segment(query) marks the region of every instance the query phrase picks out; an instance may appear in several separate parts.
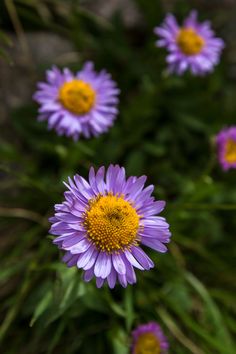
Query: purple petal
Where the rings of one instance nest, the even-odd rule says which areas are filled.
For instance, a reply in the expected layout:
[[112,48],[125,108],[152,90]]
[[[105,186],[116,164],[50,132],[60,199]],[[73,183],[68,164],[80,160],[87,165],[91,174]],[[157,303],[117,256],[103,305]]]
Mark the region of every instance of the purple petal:
[[115,269],[119,274],[124,275],[126,273],[126,269],[125,264],[121,256],[119,255],[121,254],[112,254],[112,259],[113,265]]
[[105,279],[100,278],[96,278],[96,284],[97,288],[101,288],[103,286],[104,280]]
[[126,250],[124,254],[125,254],[125,256],[130,263],[135,267],[141,270],[144,270],[144,268],[140,265],[136,259],[129,250]]
[[118,279],[123,288],[127,287],[127,280],[126,275],[120,274],[118,274]]
[[152,261],[140,247],[133,247],[131,251],[134,256],[143,267],[144,269],[149,270],[149,269],[154,267],[154,263]]
[[140,208],[139,212],[146,217],[149,216],[153,215],[158,214],[165,208],[165,201],[156,201],[151,204],[152,205],[144,206],[141,208]]
[[81,241],[74,245],[70,247],[64,248],[68,250],[73,254],[76,254],[85,252],[90,246],[92,244],[85,238],[81,240]]
[[112,268],[112,269],[110,273],[107,278],[107,281],[110,288],[113,289],[115,286],[116,282],[117,274],[113,267]]
[[91,187],[96,194],[100,193],[99,192],[97,188],[96,180],[95,171],[93,167],[91,167],[89,173],[89,182]]
[[169,228],[169,224],[166,222],[164,218],[155,216],[151,216],[142,220],[143,225],[151,228],[155,227],[164,228]]
[[90,269],[85,271],[83,277],[84,281],[87,282],[88,282],[93,278],[94,274],[93,268]]
[[142,244],[143,244],[159,252],[164,253],[168,250],[166,246],[164,245],[159,241],[155,239],[147,238],[143,238],[142,240]]
[[71,259],[67,262],[67,266],[70,267],[72,267],[76,265],[78,259],[78,255],[73,255]]
[[73,256],[70,252],[66,252],[62,259],[63,262],[67,263]]
[[93,252],[88,262],[83,268],[85,270],[87,270],[94,266],[94,264],[96,260],[98,255],[98,252],[95,247],[95,252]]
[[110,274],[111,268],[111,256],[105,252],[100,252],[97,258],[94,268],[94,273],[96,277],[100,277],[104,279]]
[[128,190],[129,194],[127,198],[127,199],[132,201],[136,198],[143,188],[147,178],[146,176],[142,176],[138,178],[131,187],[129,191]]
[[126,271],[127,269],[126,277],[129,284],[133,284],[136,283],[136,275],[132,266],[129,262],[126,262]]
[[83,235],[74,235],[76,236],[68,237],[63,241],[62,245],[65,249],[72,246],[76,244],[85,238],[85,236]]
[[97,173],[96,178],[96,182],[97,188],[99,192],[99,193],[104,194],[105,192],[106,186],[104,181],[105,171],[105,167],[103,166],[101,167],[100,167]]
[[80,255],[77,262],[77,266],[78,268],[82,268],[87,265],[89,261],[93,255],[94,251],[95,253],[96,251],[93,245],[91,245],[85,252]]

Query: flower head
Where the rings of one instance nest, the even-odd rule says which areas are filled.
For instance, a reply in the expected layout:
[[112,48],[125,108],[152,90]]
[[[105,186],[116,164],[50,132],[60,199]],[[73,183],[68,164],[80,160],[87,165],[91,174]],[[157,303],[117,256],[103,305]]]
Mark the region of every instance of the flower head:
[[151,322],[138,326],[132,333],[132,354],[163,354],[167,353],[168,347],[169,347],[168,342],[159,325],[155,322]]
[[106,279],[110,288],[114,287],[117,281],[124,287],[137,281],[133,267],[143,270],[148,270],[155,265],[142,249],[140,245],[145,245],[159,252],[166,252],[167,248],[164,244],[169,242],[170,238],[169,225],[163,217],[157,216],[165,207],[165,201],[155,201],[151,195],[154,188],[152,184],[144,189],[146,176],[136,177],[132,176],[126,179],[124,167],[110,165],[106,172],[103,166],[95,173],[93,166],[89,172],[89,182],[79,175],[75,175],[73,180],[69,178],[68,189],[65,193],[65,201],[61,204],[55,205],[55,216],[50,219],[52,225],[50,230],[51,234],[59,236],[52,241],[61,249],[66,251],[63,260],[69,266],[76,266],[84,270],[84,280],[89,281],[96,276],[97,287],[101,287]]
[[236,127],[229,127],[231,128],[222,129],[224,130],[220,131],[216,137],[216,141],[218,149],[218,159],[223,169],[226,171],[231,168],[236,168]]
[[93,63],[87,62],[80,71],[74,75],[70,70],[66,68],[62,71],[55,67],[47,71],[46,76],[47,82],[38,83],[38,89],[34,95],[34,99],[40,104],[39,113],[39,121],[47,120],[49,129],[54,128],[59,135],[65,135],[78,140],[81,134],[88,139],[91,135],[96,136],[107,131],[112,124],[118,112],[117,107],[119,90],[116,84],[111,78],[110,74],[103,70],[99,73],[94,72]]
[[155,28],[154,31],[161,39],[156,42],[157,46],[162,47],[166,47],[169,53],[167,57],[167,64],[168,62],[170,72],[175,72],[180,75],[189,69],[194,75],[203,75],[212,71],[215,65],[219,64],[219,58],[224,45],[223,40],[215,37],[210,24],[208,21],[201,23],[198,22],[197,17],[197,12],[193,10],[185,20],[181,28],[179,26],[174,16],[169,13],[161,26]]

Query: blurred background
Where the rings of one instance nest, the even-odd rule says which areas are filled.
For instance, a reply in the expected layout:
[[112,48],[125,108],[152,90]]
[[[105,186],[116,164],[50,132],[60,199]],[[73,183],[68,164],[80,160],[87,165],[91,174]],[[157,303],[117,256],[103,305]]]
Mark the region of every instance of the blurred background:
[[[30,354],[34,353],[129,354],[131,330],[137,325],[151,320],[160,323],[170,343],[170,354],[236,354],[235,335],[236,331],[235,270],[236,202],[235,171],[223,172],[217,162],[214,141],[215,134],[224,126],[235,125],[236,118],[236,0],[161,1],[157,0],[82,0],[1,0],[0,7],[0,179],[1,218],[0,249],[0,304],[0,340],[1,354]],[[111,292],[107,287],[98,290],[94,283],[84,283],[77,268],[68,269],[61,261],[61,254],[51,242],[48,219],[53,213],[53,206],[62,200],[64,188],[62,181],[76,173],[86,177],[90,166],[107,165],[117,163],[125,166],[129,175],[147,175],[149,184],[155,184],[155,198],[167,200],[167,208],[163,214],[170,224],[173,235],[168,254],[148,253],[155,262],[156,268],[148,272],[137,272],[138,283],[125,289],[118,286]],[[37,122],[37,105],[31,101],[37,81],[44,79],[45,71],[53,65],[79,70],[85,60],[94,60],[97,71],[105,67],[111,74],[121,90],[118,120],[110,131],[97,138],[75,142],[68,138],[58,137],[54,131],[48,131],[46,124]],[[167,12],[173,12],[180,22],[192,8],[198,9],[200,20],[210,20],[217,35],[225,40],[226,46],[220,64],[211,75],[202,78],[185,75],[181,77],[166,75],[165,50],[156,48],[153,28],[162,22]]]

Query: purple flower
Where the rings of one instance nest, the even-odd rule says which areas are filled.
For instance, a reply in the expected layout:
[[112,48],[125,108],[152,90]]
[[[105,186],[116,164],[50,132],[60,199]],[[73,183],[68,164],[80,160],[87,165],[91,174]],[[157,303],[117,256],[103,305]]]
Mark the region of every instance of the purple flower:
[[50,233],[59,236],[52,241],[61,249],[66,251],[63,260],[69,267],[76,266],[84,270],[84,280],[88,282],[95,276],[97,287],[101,287],[106,279],[110,288],[114,287],[117,281],[124,287],[137,281],[133,267],[143,270],[148,270],[154,266],[152,261],[140,247],[144,245],[163,253],[168,250],[164,244],[170,241],[169,225],[163,217],[157,216],[165,207],[165,201],[156,201],[151,196],[154,186],[144,187],[146,176],[136,177],[132,176],[126,179],[124,167],[110,165],[105,173],[105,167],[100,167],[96,174],[92,166],[89,172],[89,182],[79,175],[75,175],[72,181],[69,177],[69,183],[65,184],[69,190],[64,193],[65,201],[61,204],[55,205],[55,216],[50,219],[52,223]]
[[203,75],[212,71],[213,71],[214,66],[218,64],[221,52],[224,47],[224,43],[223,40],[215,37],[209,21],[199,23],[197,19],[197,12],[193,10],[185,20],[182,27],[179,26],[175,18],[172,14],[168,14],[162,26],[154,28],[154,33],[162,38],[156,42],[157,46],[162,47],[166,47],[169,53],[167,57],[168,68],[171,73],[175,72],[180,75],[189,69],[193,75]]
[[109,74],[104,70],[99,73],[95,73],[93,63],[87,62],[80,71],[74,75],[67,67],[61,71],[56,66],[46,72],[47,83],[43,82],[38,83],[38,89],[33,97],[40,105],[38,119],[41,121],[48,120],[48,128],[57,130],[58,135],[65,135],[77,141],[81,135],[87,138],[91,136],[97,136],[106,131],[112,126],[118,112],[117,107],[119,90]]
[[218,159],[223,169],[223,170],[227,171],[231,168],[236,168],[236,127],[232,127],[221,130],[216,137],[216,142],[218,149]]
[[155,322],[151,322],[138,326],[132,333],[132,354],[144,354],[148,353],[153,354],[166,354],[169,346],[167,339],[164,334],[160,326]]

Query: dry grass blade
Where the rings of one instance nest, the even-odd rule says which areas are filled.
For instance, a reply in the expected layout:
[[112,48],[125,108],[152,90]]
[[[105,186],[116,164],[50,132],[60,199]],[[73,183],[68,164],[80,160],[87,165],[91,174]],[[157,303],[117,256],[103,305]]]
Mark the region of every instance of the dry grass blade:
[[196,354],[204,354],[204,352],[193,343],[190,339],[186,337],[182,331],[178,328],[168,313],[163,309],[158,308],[157,310],[158,314],[161,318],[170,331],[177,340],[181,343],[187,348],[189,349],[191,353]]
[[6,7],[12,22],[14,28],[17,35],[22,49],[29,64],[30,65],[32,65],[31,55],[30,52],[26,37],[24,33],[24,31],[15,6],[13,1],[11,0],[5,0],[5,5]]
[[36,222],[45,228],[49,227],[48,226],[48,223],[46,219],[42,216],[39,214],[25,209],[17,208],[8,208],[0,207],[0,215],[6,217],[10,217],[21,218]]

